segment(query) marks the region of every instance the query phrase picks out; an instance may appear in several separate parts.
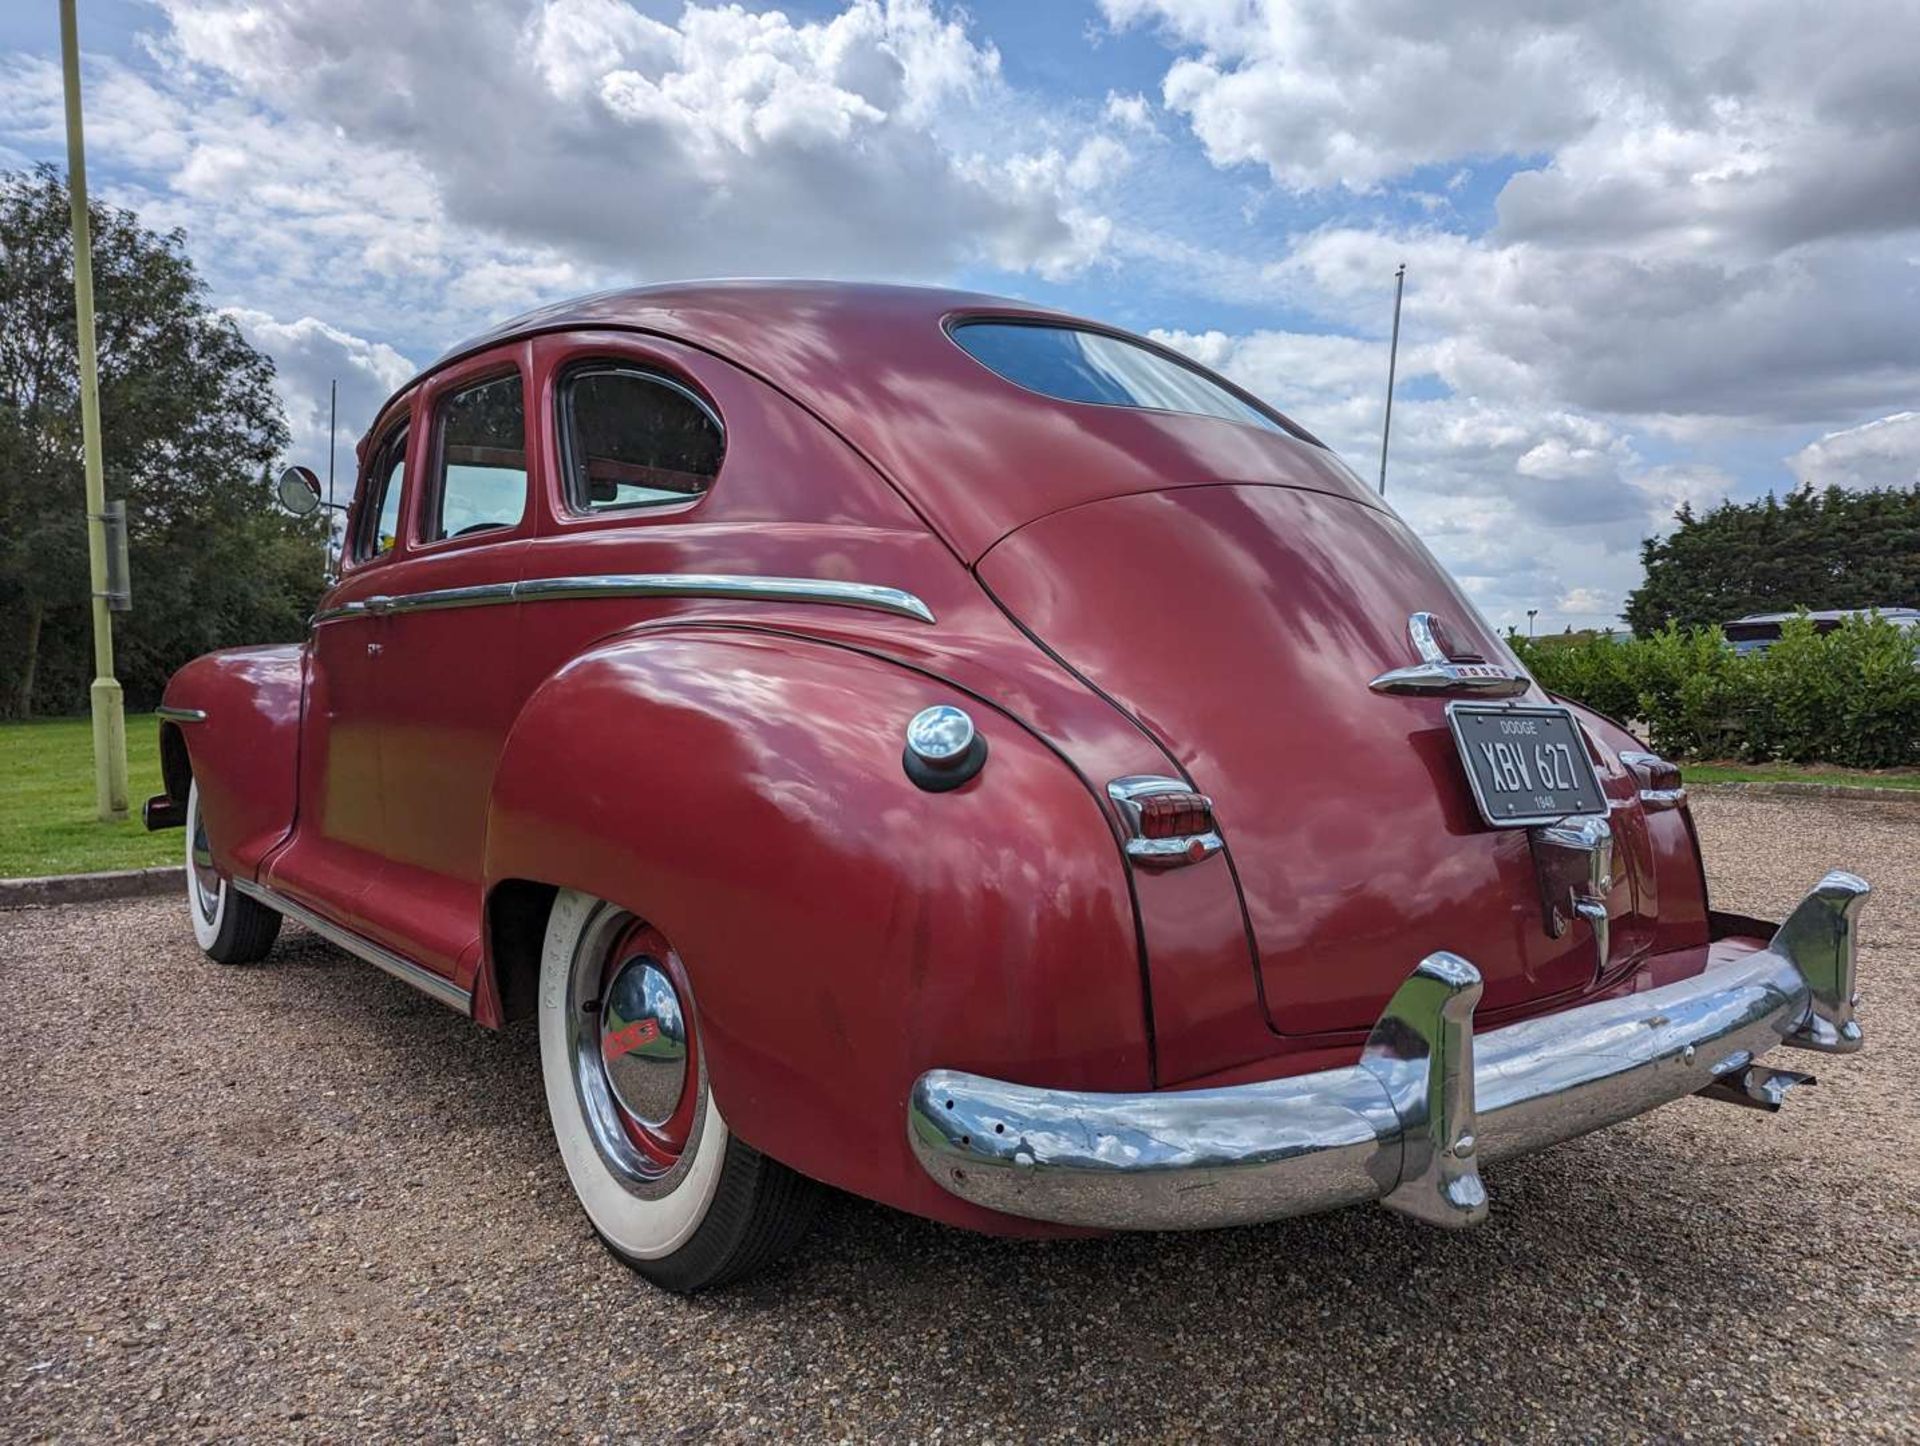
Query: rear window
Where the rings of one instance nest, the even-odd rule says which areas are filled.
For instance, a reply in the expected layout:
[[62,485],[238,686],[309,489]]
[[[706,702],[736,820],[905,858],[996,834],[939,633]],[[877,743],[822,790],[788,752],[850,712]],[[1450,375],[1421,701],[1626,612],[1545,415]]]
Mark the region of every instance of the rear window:
[[724,434],[718,417],[693,391],[665,377],[613,363],[596,363],[570,371],[562,394],[563,425],[567,451],[569,504],[578,513],[689,502],[710,488],[725,454]]
[[950,329],[953,340],[983,365],[1013,383],[1059,400],[1206,415],[1284,433],[1285,427],[1199,369],[1118,337],[1072,327],[1018,322],[980,321],[959,323]]

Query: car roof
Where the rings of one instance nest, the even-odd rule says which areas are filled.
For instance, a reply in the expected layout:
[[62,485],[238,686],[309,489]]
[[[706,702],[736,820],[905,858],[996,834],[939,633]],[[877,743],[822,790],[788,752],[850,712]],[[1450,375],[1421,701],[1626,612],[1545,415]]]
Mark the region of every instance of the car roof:
[[[1809,611],[1806,615],[1814,621],[1839,621],[1876,612],[1889,622],[1920,621],[1920,609],[1904,607],[1877,607],[1872,604],[1854,608]],[[1772,624],[1783,623],[1801,615],[1796,611],[1751,614],[1729,621],[1740,624]]]
[[633,329],[697,346],[755,374],[814,412],[886,476],[965,560],[973,561],[1002,537],[1033,518],[1107,496],[1226,481],[1267,482],[1335,493],[1378,506],[1370,489],[1304,430],[1233,385],[1287,430],[1281,431],[1199,415],[1065,401],[1034,393],[990,371],[952,341],[945,327],[959,317],[1058,322],[1117,334],[1192,366],[1191,360],[1136,335],[1023,301],[952,289],[827,281],[725,280],[659,285],[599,293],[532,310],[451,349],[428,372],[493,345],[540,333],[595,328]]

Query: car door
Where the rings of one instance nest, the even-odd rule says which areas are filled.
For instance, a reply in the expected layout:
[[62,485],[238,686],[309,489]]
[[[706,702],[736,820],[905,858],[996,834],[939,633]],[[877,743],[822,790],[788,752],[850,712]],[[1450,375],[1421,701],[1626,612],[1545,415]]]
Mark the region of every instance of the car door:
[[477,956],[483,913],[483,869],[486,815],[496,764],[521,700],[517,667],[521,613],[510,598],[533,526],[527,448],[525,343],[480,354],[437,373],[425,383],[417,410],[422,435],[415,485],[410,491],[397,558],[385,578],[374,696],[382,801],[380,870],[360,904],[360,927],[367,936],[438,974],[460,976],[464,957]]
[[345,927],[360,928],[359,901],[381,869],[385,851],[384,798],[379,749],[379,689],[386,619],[368,608],[368,600],[385,594],[395,567],[415,439],[410,398],[395,403],[375,427],[349,513],[340,579],[320,599],[307,644],[307,673],[302,718],[296,827],[290,840],[267,864],[269,886]]

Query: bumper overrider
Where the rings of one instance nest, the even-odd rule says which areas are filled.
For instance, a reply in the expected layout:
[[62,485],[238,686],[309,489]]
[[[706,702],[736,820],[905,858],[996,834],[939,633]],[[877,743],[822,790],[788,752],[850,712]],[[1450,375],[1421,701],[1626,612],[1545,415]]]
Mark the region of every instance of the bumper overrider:
[[1472,1018],[1482,979],[1470,962],[1444,951],[1424,958],[1388,1003],[1354,1066],[1227,1088],[1116,1094],[1048,1090],[937,1068],[918,1078],[909,1103],[908,1131],[915,1155],[936,1183],[963,1199],[1013,1216],[1110,1229],[1187,1229],[1253,1223],[1371,1200],[1444,1227],[1463,1227],[1488,1211],[1478,1163],[1530,1153],[1694,1093],[1770,1110],[1807,1076],[1760,1066],[1756,1058],[1776,1044],[1835,1054],[1858,1050],[1862,1034],[1854,1021],[1856,920],[1870,890],[1863,879],[1838,871],[1828,874],[1775,932],[1769,944],[1675,983],[1560,1011],[1475,1035]]

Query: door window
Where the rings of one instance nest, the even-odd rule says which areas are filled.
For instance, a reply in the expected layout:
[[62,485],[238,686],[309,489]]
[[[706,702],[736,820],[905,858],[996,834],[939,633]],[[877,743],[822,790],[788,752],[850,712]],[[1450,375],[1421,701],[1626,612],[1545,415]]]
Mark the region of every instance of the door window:
[[562,432],[566,439],[568,504],[577,513],[594,514],[610,510],[688,502],[707,491],[724,457],[724,434],[716,413],[689,388],[661,375],[613,364],[592,364],[569,373],[562,391]]
[[486,380],[451,394],[441,404],[438,415],[438,447],[432,499],[423,522],[423,542],[518,527],[526,510],[527,484],[522,383],[518,373]]
[[390,552],[397,538],[405,477],[408,435],[408,426],[403,422],[392,431],[376,451],[369,473],[353,552],[356,560],[366,560]]

